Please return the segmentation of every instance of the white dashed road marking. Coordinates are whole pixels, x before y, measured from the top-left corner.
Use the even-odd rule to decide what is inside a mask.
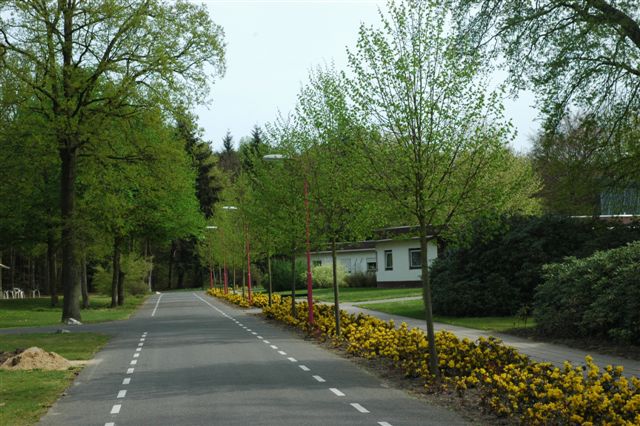
[[[132,360],[130,363],[130,365],[136,365],[138,361],[136,360]]]
[[[115,423],[111,422],[107,423],[105,423],[105,426],[115,426]]]
[[[132,374],[134,372],[134,368],[128,368],[127,370],[127,374]]]
[[[230,319],[240,327],[254,335],[265,343],[270,344],[270,341],[265,339],[256,332],[242,324],[236,319],[228,315],[194,293],[193,295],[220,313],[225,317]],[[371,412],[358,403],[350,403],[351,406],[359,412],[365,414]],[[328,388],[332,393],[339,397],[343,397],[346,395],[337,388]],[[287,355],[287,353],[279,349],[278,346],[271,344],[270,347],[275,350],[278,350],[279,355]],[[318,382],[322,383],[327,381],[325,379],[318,375],[311,376]],[[111,414],[117,414],[120,410],[120,405],[114,405]],[[376,423],[380,426],[392,426],[391,424],[385,421],[380,421]],[[124,398],[126,394],[127,390],[121,390],[118,394],[118,398]],[[306,372],[311,370],[305,365],[298,365],[300,369]],[[296,363],[299,361],[292,357],[287,358],[291,363]],[[123,384],[130,384],[130,378],[125,378]],[[139,341],[144,342],[145,332]],[[132,373],[134,369],[130,368],[126,373]],[[112,423],[108,423],[104,426],[116,426]],[[133,357],[138,357],[140,353],[135,353]],[[134,365],[137,360],[133,360],[130,364]],[[142,348],[138,348],[135,352],[140,352]],[[138,346],[142,346],[144,344],[140,342]],[[156,309],[159,302],[159,298],[156,307]]]
[[[345,396],[345,394],[338,389],[336,388],[330,388],[329,390],[335,394],[335,395],[340,396]]]
[[[140,353],[134,353],[133,357],[136,358],[138,358],[140,355]]]
[[[157,310],[161,299],[163,295],[164,294],[161,294],[158,299],[156,303],[155,307],[151,315],[153,318],[155,315]],[[146,332],[145,333],[146,335]]]
[[[110,414],[118,414],[120,412],[121,406],[120,404],[116,404],[115,406],[114,404],[111,410]]]
[[[118,393],[117,398],[124,398],[126,396],[127,390],[120,390]]]
[[[122,383],[123,385],[127,385],[130,384],[131,378],[127,377],[128,378],[124,378]]]
[[[362,413],[369,413],[369,411],[361,405],[357,403],[351,403],[350,405],[352,406],[358,411]]]

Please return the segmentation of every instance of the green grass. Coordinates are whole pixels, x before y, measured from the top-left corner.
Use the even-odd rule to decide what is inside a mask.
[[[76,374],[74,370],[62,371],[14,371],[0,370],[0,424],[18,426],[36,424],[40,418],[70,384]]]
[[[421,288],[396,288],[392,289],[376,288],[352,288],[346,287],[339,289],[340,301],[345,302],[357,302],[388,299],[413,296],[419,296],[423,293]],[[325,302],[333,302],[333,288],[313,289],[313,298]],[[277,292],[285,296],[290,294],[290,291]],[[306,294],[306,290],[297,290],[297,292]]]
[[[70,360],[87,360],[92,358],[96,351],[106,344],[109,339],[106,335],[95,333],[83,333],[74,333],[54,334],[38,333],[7,335],[0,335],[0,352],[5,351],[13,351],[17,349],[25,349],[29,347],[36,346],[50,352],[55,352],[64,357]]]
[[[454,317],[434,316],[434,321],[447,324],[489,331],[504,331],[509,329],[526,327],[524,322],[518,318],[513,316],[505,317]],[[398,302],[362,304],[357,306],[364,308],[401,316],[419,319],[425,319],[424,307],[422,300],[411,300]],[[527,328],[535,326],[535,322],[529,318],[526,325]]]
[[[39,419],[69,385],[75,377],[79,369],[75,368],[67,371],[44,371],[40,370],[24,371],[18,371],[0,370],[0,425],[32,425],[37,423]],[[37,346],[49,351],[53,351],[70,360],[84,360],[91,359],[96,352],[108,341],[109,337],[101,334],[91,333],[47,334],[35,333],[34,334],[0,335],[0,351],[12,351],[16,349],[22,349],[33,346]]]
[[[35,326],[58,325],[61,321],[61,307],[63,302],[61,297],[58,307],[52,308],[48,297],[33,299],[29,298],[21,299],[0,299],[0,328],[29,327]],[[129,317],[144,300],[144,296],[138,297],[130,296],[125,299],[125,305],[115,308],[109,308],[111,300],[108,296],[91,295],[90,300],[90,308],[81,311],[82,323],[93,323],[125,319]]]

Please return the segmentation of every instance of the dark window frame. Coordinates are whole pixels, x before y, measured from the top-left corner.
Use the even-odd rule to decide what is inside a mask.
[[[409,251],[409,268],[410,270],[421,269],[422,265],[421,264],[421,258],[420,253],[421,255],[421,249],[419,248],[410,248]],[[419,265],[415,266],[412,261],[413,259],[412,255],[414,252],[418,252],[420,261]]]
[[[384,254],[385,270],[389,271],[393,270],[393,250],[384,250]],[[391,262],[389,262],[389,256],[390,254],[390,258]]]

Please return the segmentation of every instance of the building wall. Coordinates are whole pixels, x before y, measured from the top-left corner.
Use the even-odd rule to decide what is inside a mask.
[[[376,252],[373,248],[369,250],[364,250],[340,252],[337,253],[337,262],[345,267],[347,273],[366,272],[367,270],[367,262],[376,261]],[[320,253],[312,253],[311,257],[312,265],[314,261],[320,261],[322,265],[332,265],[332,260],[331,253],[322,252]]]
[[[375,261],[377,266],[376,277],[379,287],[402,287],[419,286],[421,279],[421,268],[410,269],[410,249],[419,249],[420,245],[417,239],[410,240],[393,240],[376,243],[376,249],[337,252],[337,263],[344,265],[348,273],[367,272],[367,262]],[[320,261],[322,265],[332,265],[331,252],[311,253],[311,262]],[[437,256],[437,243],[431,240],[428,244],[428,259],[429,265]],[[393,270],[385,270],[385,250],[391,250],[393,258]]]
[[[420,249],[420,244],[418,239],[412,240],[396,240],[376,243],[376,247],[378,263],[377,278],[378,283],[384,285],[384,283],[419,282],[421,279],[421,269],[410,269],[409,254],[409,249]],[[429,264],[437,257],[437,246],[435,240],[428,243],[427,255]],[[385,250],[391,250],[393,259],[393,270],[385,270]]]

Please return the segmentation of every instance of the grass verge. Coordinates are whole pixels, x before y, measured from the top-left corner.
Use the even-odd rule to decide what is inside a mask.
[[[72,333],[57,334],[49,333],[37,333],[6,335],[0,335],[0,352],[4,351],[9,352],[18,349],[25,349],[29,347],[36,346],[50,352],[55,352],[64,357],[70,360],[86,360],[91,359],[98,350],[108,342],[109,336],[97,333],[77,333]]]
[[[522,320],[517,317],[512,316],[506,317],[448,317],[435,315],[433,321],[452,325],[477,329],[491,331],[504,331],[516,328],[524,328],[525,324]],[[425,315],[424,306],[422,300],[409,300],[396,302],[363,304],[357,305],[362,308],[418,319],[424,319]],[[530,318],[526,324],[527,328],[535,326],[535,322]]]
[[[0,424],[20,426],[36,424],[40,418],[70,384],[81,369],[74,368],[66,371],[48,371],[36,370],[18,371],[0,370]],[[96,333],[38,334],[0,335],[0,351],[12,351],[33,346],[37,346],[49,351],[53,351],[70,360],[84,360],[91,359],[96,352],[109,340],[108,336]]]
[[[60,324],[63,301],[61,297],[57,307],[51,307],[49,297],[30,299],[0,299],[0,328],[28,327],[37,326],[56,325]],[[106,296],[92,295],[90,299],[90,308],[81,311],[82,323],[93,323],[126,319],[131,315],[144,300],[146,296],[130,296],[125,299],[125,305],[110,309],[111,298]]]
[[[345,287],[339,289],[340,302],[358,302],[376,300],[380,300],[404,297],[422,296],[422,288],[394,288],[390,289],[380,288],[353,288]],[[324,302],[333,302],[333,288],[321,288],[312,290],[314,299]],[[277,292],[284,296],[290,295],[290,291]],[[301,294],[306,294],[306,290],[296,290]]]

